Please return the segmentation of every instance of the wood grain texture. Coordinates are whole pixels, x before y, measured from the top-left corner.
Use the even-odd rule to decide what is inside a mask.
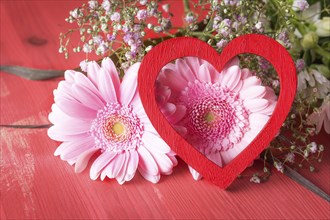
[[[163,42],[154,47],[143,59],[139,70],[138,87],[142,102],[146,112],[156,130],[172,149],[179,156],[202,175],[203,177],[222,188],[227,188],[244,169],[252,163],[255,158],[266,148],[278,132],[291,108],[292,103],[296,92],[297,80],[294,62],[289,54],[284,47],[274,40],[266,36],[254,34],[250,34],[236,38],[227,45],[220,55],[208,44],[196,38],[185,37],[170,39]],[[258,55],[266,59],[273,65],[279,76],[281,90],[276,107],[268,122],[265,126],[255,138],[237,157],[224,167],[220,167],[207,158],[189,143],[178,133],[174,130],[160,110],[155,99],[155,90],[153,86],[161,69],[167,64],[179,58],[191,56],[198,57],[210,63],[220,74],[226,63],[236,56],[244,53],[250,53]]]
[[[163,176],[158,184],[153,184],[146,181],[138,174],[133,180],[121,186],[114,180],[98,181],[91,181],[87,170],[79,175],[74,173],[74,168],[53,155],[58,144],[48,138],[45,129],[32,130],[0,128],[0,219],[7,219],[153,219],[271,219],[330,219],[330,205],[315,195],[276,171],[269,181],[259,185],[250,183],[248,178],[238,179],[225,191],[205,180],[197,182],[193,180],[185,163],[181,159],[172,176]],[[1,21],[0,64],[22,65],[34,68],[52,68],[59,69],[76,67],[81,59],[73,55],[69,63],[58,52],[57,34],[62,30],[64,18],[69,10],[80,5],[81,1],[1,1]],[[52,103],[52,93],[60,79],[43,82],[35,82],[26,80],[0,72],[0,124],[41,124],[48,123],[47,117]],[[303,170],[303,174],[326,192],[330,194],[330,152],[329,137],[324,132],[317,140],[325,145],[326,151],[323,163],[317,166],[316,173],[311,174],[307,169]],[[38,35],[43,27],[48,30],[47,45],[31,47],[23,43],[27,36]],[[261,165],[257,162],[254,167],[248,169],[242,174],[252,174]],[[179,20],[183,18],[179,14],[175,19]]]

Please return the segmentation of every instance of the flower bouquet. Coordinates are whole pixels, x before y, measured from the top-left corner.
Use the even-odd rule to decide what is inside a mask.
[[[64,78],[54,92],[54,103],[49,118],[53,126],[49,128],[48,134],[51,139],[62,142],[54,153],[75,167],[75,172],[83,172],[93,155],[97,155],[90,169],[90,179],[114,178],[121,184],[132,179],[137,171],[147,180],[154,183],[158,182],[161,174],[170,175],[177,162],[176,155],[158,133],[146,114],[139,95],[137,80],[140,64],[146,54],[163,41],[171,38],[184,37],[193,37],[205,42],[219,53],[235,38],[248,34],[262,34],[274,39],[287,49],[295,63],[298,76],[297,92],[289,114],[278,134],[261,155],[260,159],[264,161],[263,170],[250,176],[250,182],[259,183],[268,179],[271,165],[283,173],[286,169],[308,167],[312,173],[317,163],[322,161],[324,146],[314,141],[323,128],[330,135],[330,19],[329,15],[330,5],[325,1],[285,0],[251,1],[229,0],[220,1],[216,0],[181,1],[184,11],[180,24],[172,23],[173,17],[182,15],[174,13],[172,6],[180,2],[149,0],[132,1],[90,0],[81,6],[72,10],[66,20],[75,27],[60,35],[60,52],[68,59],[71,53],[86,53],[86,59],[80,63],[80,69],[65,71]],[[273,66],[264,58],[250,54],[241,54],[230,61],[220,73],[208,62],[196,57],[183,57],[165,65],[161,70],[154,85],[156,97],[149,97],[156,100],[160,110],[176,132],[210,160],[222,167],[228,164],[245,149],[264,127],[274,111],[281,88],[278,76]],[[193,178],[198,181],[203,176],[193,168],[188,166]],[[79,36],[79,41],[72,42],[72,35]]]

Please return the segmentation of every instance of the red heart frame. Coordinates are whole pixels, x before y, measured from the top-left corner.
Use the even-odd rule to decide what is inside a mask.
[[[144,58],[141,64],[138,75],[138,88],[143,105],[148,116],[153,125],[160,135],[178,156],[200,173],[206,179],[212,182],[222,188],[227,188],[244,169],[265,149],[276,135],[290,110],[295,95],[297,84],[296,71],[294,63],[290,55],[283,46],[271,38],[262,35],[252,34],[248,34],[239,37],[233,40],[226,46],[220,55],[208,44],[196,38],[186,37],[174,38],[163,42],[154,47]],[[155,99],[155,90],[153,86],[158,75],[162,68],[167,64],[179,58],[190,56],[198,57],[207,61],[212,65],[220,72],[224,67],[227,62],[235,56],[244,53],[249,53],[258,55],[266,59],[273,65],[279,76],[281,89],[277,105],[271,117],[268,122],[262,130],[250,144],[233,160],[223,168],[220,167],[207,158],[192,146],[174,130],[160,111]]]

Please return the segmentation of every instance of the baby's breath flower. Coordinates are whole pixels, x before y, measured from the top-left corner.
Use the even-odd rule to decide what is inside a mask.
[[[81,69],[83,72],[87,72],[88,62],[87,60],[82,60],[84,61],[81,61],[79,65]]]
[[[258,30],[260,30],[262,27],[262,22],[259,21],[259,22],[255,24],[255,28]]]
[[[93,39],[93,43],[96,45],[100,45],[101,44],[103,40],[101,36],[99,34],[98,36],[94,36]]]
[[[148,52],[152,49],[152,45],[150,45],[144,49],[146,50],[144,51]]]
[[[98,6],[98,1],[96,0],[91,0],[87,3],[89,4],[89,8],[92,9],[96,9]]]
[[[305,0],[294,0],[292,7],[293,10],[296,11],[302,11],[306,10],[309,6],[308,2]]]
[[[305,67],[305,61],[303,59],[300,59],[296,60],[296,68],[298,73],[302,71]]]
[[[317,151],[317,144],[315,142],[311,142],[309,145],[309,149],[311,153],[316,153]]]
[[[295,158],[295,154],[292,152],[288,153],[286,156],[286,160],[291,163],[294,163]]]
[[[278,171],[283,173],[284,171],[283,164],[280,162],[274,162],[274,166],[277,170]]]
[[[142,9],[138,11],[136,16],[138,20],[145,20],[147,17],[147,11],[144,9]]]
[[[138,2],[142,5],[146,5],[148,1],[149,0],[141,0]]]
[[[250,178],[250,182],[251,182],[255,183],[260,184],[261,181],[259,177],[257,176],[259,175],[254,175]]]
[[[115,21],[116,22],[120,21],[120,17],[121,19],[120,13],[116,12],[114,12],[111,16],[111,18],[110,16],[111,21]]]
[[[102,4],[102,8],[103,7],[105,11],[109,11],[111,7],[111,2],[110,4],[109,0],[103,0]]]
[[[219,49],[223,49],[228,43],[228,41],[223,39],[221,39],[216,45]]]
[[[168,13],[170,8],[170,6],[167,2],[167,4],[162,5],[162,9],[166,12]]]
[[[83,52],[87,53],[91,53],[92,49],[92,48],[89,44],[85,43],[83,46]]]
[[[72,11],[70,11],[70,15],[74,18],[75,18],[75,19],[79,17],[81,13],[79,9],[80,8],[76,8]]]
[[[188,13],[185,18],[185,21],[188,23],[193,23],[195,19],[194,15],[192,13]]]

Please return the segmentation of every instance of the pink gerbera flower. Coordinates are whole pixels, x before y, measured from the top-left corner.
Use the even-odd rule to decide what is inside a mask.
[[[198,58],[190,57],[185,57],[167,65],[163,68],[159,75],[157,83],[164,87],[168,87],[171,91],[170,96],[167,100],[177,106],[186,106],[186,115],[177,120],[171,119],[170,122],[176,121],[173,126],[183,126],[186,128],[185,139],[211,160],[220,166],[226,165],[248,146],[248,145],[256,136],[261,130],[267,122],[275,107],[277,98],[272,89],[261,85],[261,80],[255,76],[254,77],[248,69],[240,69],[238,59],[234,58],[224,69],[220,75],[209,63]],[[195,179],[200,179],[201,177],[195,170],[189,167],[192,174]],[[159,106],[162,110],[166,104],[163,104]]]
[[[87,70],[87,77],[81,73],[70,70],[65,72],[65,80],[60,82],[58,87],[54,92],[55,103],[52,107],[52,111],[49,115],[49,119],[54,125],[48,131],[49,137],[55,140],[64,142],[55,150],[55,156],[60,155],[62,160],[68,161],[71,165],[75,164],[75,171],[80,172],[85,169],[91,157],[96,151],[102,152],[93,163],[90,170],[90,177],[94,180],[100,176],[102,181],[105,177],[114,178],[121,184],[132,179],[138,169],[144,178],[154,183],[158,182],[161,174],[170,174],[177,162],[169,147],[159,136],[151,124],[143,108],[137,89],[137,75],[140,64],[136,63],[127,70],[121,83],[116,69],[111,59],[107,58],[102,61],[101,67],[95,62],[88,63]]]

